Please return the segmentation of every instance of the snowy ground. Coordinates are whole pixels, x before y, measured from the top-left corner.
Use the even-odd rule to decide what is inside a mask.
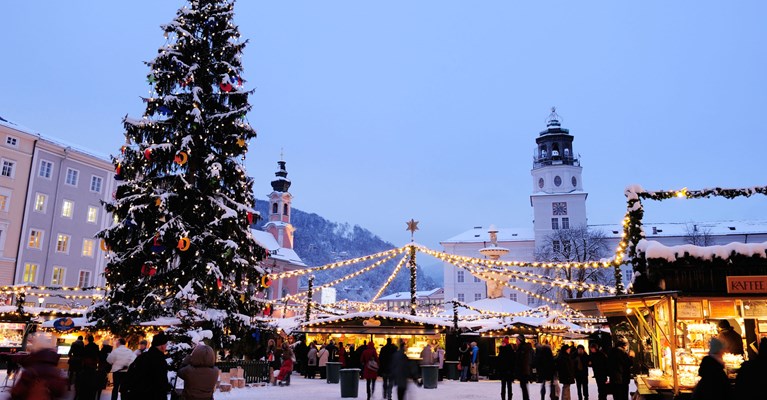
[[[260,398],[272,400],[293,400],[309,398],[313,400],[341,399],[339,384],[329,384],[319,379],[310,380],[294,375],[290,386],[286,387],[263,386],[240,389],[233,389],[228,393],[216,392],[214,396],[215,400],[232,400]],[[483,380],[476,382],[461,382],[444,380],[438,384],[438,389],[429,389],[419,388],[411,384],[407,393],[407,400],[484,399],[500,399],[500,381]],[[531,400],[540,400],[540,384],[533,383],[528,385]],[[597,399],[596,383],[590,378],[589,391],[589,399]],[[373,399],[377,400],[381,399],[382,393],[381,378],[376,383],[376,389]],[[513,385],[513,399],[522,400],[521,391],[516,381]],[[359,385],[358,398],[366,400],[365,383],[364,379]],[[108,389],[102,392],[101,400],[110,400],[112,390]],[[571,388],[571,399],[578,399],[574,384]],[[0,374],[0,383],[5,378],[4,374]],[[396,400],[396,386],[393,396]],[[632,383],[631,391],[636,390]],[[66,399],[72,399],[71,394]],[[548,386],[546,396],[548,400]]]

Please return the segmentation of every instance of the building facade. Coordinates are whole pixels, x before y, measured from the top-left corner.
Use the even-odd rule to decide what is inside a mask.
[[[534,219],[531,227],[498,229],[498,246],[511,250],[500,260],[511,261],[536,261],[536,254],[540,254],[542,249],[559,250],[571,244],[552,239],[558,231],[586,226],[590,231],[600,231],[603,235],[607,251],[604,257],[609,258],[621,239],[623,229],[620,224],[588,224],[586,208],[587,193],[583,185],[581,161],[573,147],[574,136],[561,126],[561,119],[553,109],[546,123],[546,129],[538,134],[531,173],[533,186],[530,198]],[[643,223],[648,240],[655,240],[667,246],[686,244],[697,240],[699,245],[720,245],[735,242],[751,243],[767,241],[767,221],[716,221],[695,223]],[[487,297],[487,288],[484,281],[465,270],[444,262],[444,296],[446,300],[455,299],[467,302],[479,300]],[[482,257],[479,250],[488,246],[491,242],[487,227],[478,226],[441,242],[446,253],[472,257]],[[523,290],[504,289],[504,297],[531,306],[541,305],[541,301],[523,291],[535,292],[540,288],[536,285],[512,279],[509,283]],[[624,277],[630,277],[630,267],[624,270]]]

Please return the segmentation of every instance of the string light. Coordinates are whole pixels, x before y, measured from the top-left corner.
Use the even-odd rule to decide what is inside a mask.
[[[395,278],[401,269],[405,264],[409,257],[409,255],[405,255],[399,262],[392,273],[387,279],[385,283],[379,289],[376,294],[368,303],[373,303],[378,300],[385,290],[391,283]]]

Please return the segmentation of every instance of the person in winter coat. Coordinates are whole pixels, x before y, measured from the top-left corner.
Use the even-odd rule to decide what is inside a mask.
[[[546,392],[546,382],[549,381],[550,397],[553,400],[557,400],[557,391],[558,387],[555,383],[555,375],[556,373],[553,352],[545,339],[537,348],[535,353],[534,364],[538,376],[538,380],[541,384],[540,394],[542,400],[545,398]]]
[[[382,377],[383,383],[384,399],[391,400],[393,383],[392,374],[393,374],[392,365],[394,353],[397,351],[397,346],[394,345],[391,338],[387,338],[386,345],[384,345],[380,351],[379,358],[379,367],[378,374]]]
[[[336,360],[338,349],[333,340],[330,340],[328,345],[324,346],[328,353],[328,361],[332,362],[336,361]]]
[[[294,370],[305,375],[307,358],[308,351],[309,349],[305,341],[305,336],[303,339],[297,342],[295,346],[294,351],[296,362],[294,366]]]
[[[23,371],[16,381],[10,392],[10,400],[60,399],[66,394],[68,387],[67,379],[63,378],[60,371],[57,367],[60,357],[55,351],[56,340],[52,335],[38,332],[30,336],[28,340],[28,348],[30,355],[20,361]]]
[[[330,352],[327,348],[327,346],[321,346],[321,347],[317,354],[320,379],[326,379],[327,363],[330,356]]]
[[[460,382],[467,382],[470,370],[471,360],[471,351],[469,343],[463,343],[459,349],[459,364],[461,371],[461,375]]]
[[[764,380],[767,375],[767,338],[762,338],[758,348],[758,354],[742,364],[737,375],[735,387],[735,399],[747,399],[755,393],[762,393],[764,390]]]
[[[168,364],[166,360],[167,337],[162,331],[153,336],[151,347],[148,350],[137,357],[129,371],[127,382],[125,389],[129,399],[144,400],[166,400],[171,387],[168,381]]]
[[[211,347],[203,343],[199,343],[183,361],[181,367],[178,372],[178,377],[184,380],[184,388],[182,394],[184,400],[212,400],[219,373],[219,369],[215,367],[215,352]]]
[[[470,381],[478,381],[479,375],[479,349],[476,342],[471,342],[471,376]]]
[[[617,346],[611,349],[608,354],[608,367],[610,383],[610,388],[612,392],[614,400],[628,400],[628,394],[631,375],[631,368],[633,364],[632,356],[633,352],[627,352],[628,347],[628,343],[625,338],[619,338]]]
[[[598,400],[606,400],[608,392],[607,384],[608,370],[606,353],[595,343],[591,343],[589,349],[590,350],[589,357],[589,363],[591,366],[597,386],[598,394]]]
[[[391,367],[392,379],[397,387],[397,396],[398,400],[405,400],[409,381],[411,379],[418,382],[418,375],[416,370],[412,368],[412,365],[409,360],[406,353],[407,349],[407,345],[404,341],[400,340],[399,344],[399,348],[392,356]]]
[[[736,332],[730,324],[728,320],[720,320],[718,323],[718,340],[722,342],[724,346],[723,352],[738,355],[744,355],[744,349],[742,336]]]
[[[510,338],[506,336],[502,339],[502,343],[498,350],[498,354],[496,360],[496,370],[501,382],[501,400],[507,400],[506,394],[508,388],[508,400],[511,400],[512,396],[512,387],[514,364],[515,352],[510,342]]]
[[[729,382],[724,367],[724,363],[722,357],[724,353],[724,344],[718,338],[712,338],[710,342],[709,354],[703,358],[700,365],[698,374],[701,378],[693,392],[692,400],[703,400],[728,399],[730,394]],[[752,393],[751,396],[757,395]]]
[[[433,355],[432,349],[430,344],[427,343],[422,350],[420,354],[421,358],[420,365],[432,365],[434,364]]]
[[[82,369],[78,375],[78,380],[79,386],[76,390],[79,396],[83,399],[88,399],[95,398],[97,390],[99,386],[97,370],[100,356],[98,346],[95,342],[93,335],[87,335],[86,342],[83,353],[82,364]]]
[[[68,386],[69,390],[74,383],[75,387],[75,398],[77,398],[77,390],[78,386],[77,381],[77,375],[82,369],[82,359],[85,345],[83,340],[83,336],[78,336],[76,340],[72,344],[68,353]]]
[[[356,364],[356,366],[355,367],[360,369],[360,378],[362,378],[362,374],[364,371],[364,364],[360,364],[361,357],[363,352],[367,349],[368,345],[367,341],[365,340],[361,346],[357,347],[352,356]]]
[[[445,354],[445,350],[438,344],[434,353],[435,364],[438,365],[439,371],[438,377],[438,381],[442,381],[444,376],[444,368]]]
[[[588,400],[589,395],[588,392],[588,377],[589,355],[586,353],[583,345],[577,345],[577,351],[574,353],[573,362],[575,373],[575,380],[578,397],[579,400]]]
[[[293,359],[294,357],[293,352],[289,346],[284,349],[282,356],[282,363],[277,376],[276,381],[279,386],[287,386],[291,383],[289,378],[292,372],[294,365]]]
[[[522,392],[523,400],[529,400],[528,383],[532,375],[533,350],[531,344],[527,342],[523,334],[519,334],[516,339],[515,363],[514,368],[514,376],[519,380],[520,386]]]
[[[108,357],[112,350],[114,348],[105,341],[102,343],[102,347],[99,353],[99,358],[97,372],[97,381],[96,399],[100,399],[102,391],[107,388],[108,382],[108,375],[111,371],[111,365],[108,361]]]
[[[338,362],[341,364],[340,368],[345,368],[346,362],[346,349],[343,343],[344,342],[339,342],[338,350],[337,355],[338,353]]]
[[[111,400],[117,400],[127,371],[131,363],[135,360],[136,356],[133,351],[132,351],[126,347],[126,339],[120,338],[115,345],[117,346],[107,357],[107,362],[111,365],[111,369],[113,384]]]
[[[310,379],[314,379],[316,371],[317,365],[317,360],[318,362],[317,355],[318,351],[315,342],[311,342],[313,343],[309,346],[309,350],[307,354],[307,365],[306,378]]]
[[[135,350],[134,354],[137,356],[147,351],[148,343],[149,342],[145,339],[142,339],[139,343],[138,349]]]
[[[558,378],[562,385],[561,396],[561,400],[571,400],[571,395],[570,386],[575,383],[575,373],[573,365],[573,357],[570,355],[571,349],[569,345],[563,345],[558,354],[556,361]]]
[[[374,393],[375,389],[375,383],[379,366],[378,363],[379,361],[373,341],[371,341],[361,355],[360,362],[363,367],[362,376],[366,381],[367,399],[370,400]]]

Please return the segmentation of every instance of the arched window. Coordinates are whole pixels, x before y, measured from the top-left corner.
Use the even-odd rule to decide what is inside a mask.
[[[546,158],[547,156],[547,152],[545,148],[543,149],[541,149],[541,158]]]
[[[553,158],[554,157],[559,156],[559,147],[558,143],[553,143],[551,154]]]
[[[289,209],[288,204],[284,204],[283,207],[283,215],[289,215]]]
[[[272,212],[273,214],[277,214],[278,212],[278,205],[277,203],[273,203],[272,208]]]
[[[564,151],[564,155],[565,157],[569,157],[570,153],[569,149],[567,148],[565,148]]]

